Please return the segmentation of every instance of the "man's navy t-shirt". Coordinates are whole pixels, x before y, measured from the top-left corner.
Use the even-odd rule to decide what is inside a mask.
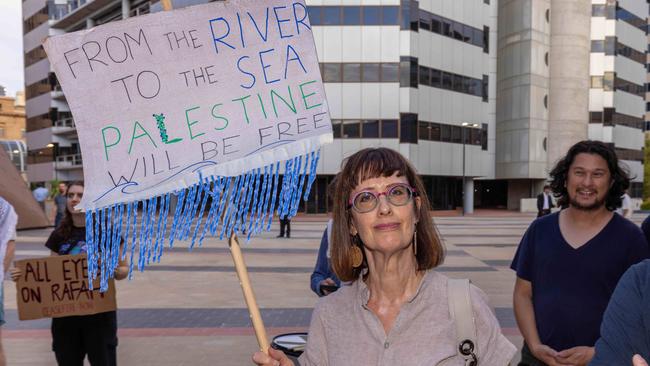
[[[605,309],[619,279],[630,266],[649,257],[648,246],[641,230],[630,221],[616,214],[596,236],[577,249],[570,246],[562,236],[559,226],[559,212],[536,219],[530,226],[522,239],[510,268],[516,271],[518,277],[531,282],[534,310],[537,328],[541,342],[558,351],[577,346],[593,346],[599,337],[599,329]]]

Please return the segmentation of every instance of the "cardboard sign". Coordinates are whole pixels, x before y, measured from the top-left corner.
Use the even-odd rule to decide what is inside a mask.
[[[18,314],[20,320],[26,320],[42,318],[54,318],[75,315],[90,315],[115,310],[116,304],[114,281],[110,279],[108,291],[100,293],[97,285],[94,291],[88,291],[87,257],[84,253],[80,255],[53,256],[15,261],[15,265],[22,270],[22,275],[16,283],[17,293]]]
[[[321,145],[332,141],[332,129],[306,6],[303,0],[289,1],[229,0],[130,18],[123,21],[109,23],[90,29],[52,37],[45,42],[44,47],[63,89],[75,120],[81,148],[86,186],[81,206],[87,210],[141,200],[188,187],[199,182],[199,170],[202,176],[235,176],[316,151]]]

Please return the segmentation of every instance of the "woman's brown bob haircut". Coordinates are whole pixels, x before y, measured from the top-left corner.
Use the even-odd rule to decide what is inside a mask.
[[[444,257],[444,248],[429,213],[430,207],[428,198],[422,181],[412,166],[402,155],[395,151],[387,148],[366,148],[354,154],[343,162],[342,170],[338,175],[335,183],[332,236],[331,249],[331,263],[334,271],[341,281],[355,281],[367,266],[366,258],[360,267],[353,268],[350,256],[350,250],[353,244],[353,237],[350,232],[350,226],[352,218],[351,209],[348,209],[349,198],[354,189],[365,180],[378,177],[389,177],[397,172],[399,176],[406,177],[410,185],[416,189],[418,195],[421,199],[420,209],[414,204],[413,206],[417,216],[417,256],[418,270],[427,270],[442,264]],[[374,210],[366,214],[374,214]]]

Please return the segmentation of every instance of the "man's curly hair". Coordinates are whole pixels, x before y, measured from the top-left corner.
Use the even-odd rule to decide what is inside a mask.
[[[605,200],[605,205],[608,210],[612,211],[620,207],[622,203],[621,197],[630,185],[630,180],[629,173],[619,165],[619,160],[612,146],[600,141],[585,140],[577,143],[570,148],[566,156],[559,160],[550,173],[551,180],[550,184],[554,195],[558,201],[558,205],[563,208],[568,207],[570,202],[568,192],[566,186],[569,169],[576,156],[581,153],[596,154],[602,157],[607,163],[611,176],[611,184]]]

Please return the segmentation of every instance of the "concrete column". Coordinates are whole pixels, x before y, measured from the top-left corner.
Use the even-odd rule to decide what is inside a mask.
[[[122,0],[122,19],[126,19],[130,17],[131,6],[130,5],[130,0]]]
[[[464,214],[472,214],[474,211],[474,178],[470,177],[466,177],[463,186],[463,192],[464,190],[463,197],[463,210]]]
[[[588,138],[589,73],[590,61],[590,28],[592,5],[590,0],[551,0],[550,16],[551,30],[551,44],[549,61],[550,73],[550,85],[548,98],[549,118],[547,146],[549,171],[559,159],[564,156],[572,144]]]

